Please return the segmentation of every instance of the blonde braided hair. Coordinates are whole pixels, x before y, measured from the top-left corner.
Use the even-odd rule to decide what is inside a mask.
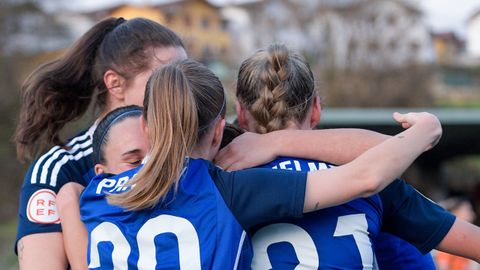
[[[278,44],[272,44],[266,49],[257,51],[254,55],[244,61],[239,70],[236,95],[240,102],[243,103],[257,122],[256,132],[261,133],[266,133],[285,128],[287,121],[292,120],[300,122],[304,120],[311,103],[312,97],[316,95],[313,75],[307,62],[299,55],[288,50],[286,46]]]

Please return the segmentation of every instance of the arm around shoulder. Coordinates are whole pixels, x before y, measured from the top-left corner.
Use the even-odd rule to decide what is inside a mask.
[[[305,212],[340,204],[359,197],[367,197],[380,191],[394,180],[423,152],[434,146],[441,136],[442,131],[440,123],[434,115],[427,113],[409,113],[407,114],[394,114],[395,120],[401,124],[406,130],[367,151],[350,163],[332,169],[313,172],[308,175],[305,202]]]

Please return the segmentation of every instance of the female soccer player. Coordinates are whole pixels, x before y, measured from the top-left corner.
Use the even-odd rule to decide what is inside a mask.
[[[15,137],[19,159],[35,157],[42,147],[52,143],[56,145],[33,162],[25,177],[20,196],[19,221],[16,246],[21,269],[67,269],[66,254],[80,250],[64,250],[63,241],[56,204],[56,195],[63,185],[73,182],[85,187],[93,175],[92,148],[91,137],[95,128],[95,124],[70,140],[66,145],[61,142],[58,134],[65,124],[82,116],[89,106],[94,95],[100,118],[119,106],[142,103],[146,81],[154,68],[175,59],[186,58],[185,49],[179,37],[170,30],[159,24],[149,20],[140,18],[129,20],[110,18],[98,23],[87,32],[58,59],[38,67],[27,79],[23,86],[23,101]],[[78,217],[70,220],[79,220],[79,214],[72,210],[66,212]]]
[[[85,112],[95,96],[100,118],[112,110],[122,106],[142,103],[146,81],[154,68],[176,59],[186,59],[186,53],[180,38],[170,30],[150,20],[141,18],[129,20],[110,18],[96,24],[74,44],[58,59],[38,67],[27,79],[23,86],[23,102],[15,137],[18,155],[21,160],[36,158],[25,177],[20,196],[16,245],[20,267],[24,269],[66,269],[67,265],[66,254],[71,254],[84,249],[64,250],[63,240],[56,202],[56,196],[61,188],[68,183],[76,186],[77,192],[88,183],[93,175],[91,137],[95,129],[95,124],[66,143],[61,142],[58,135],[64,125],[82,116]],[[332,162],[340,162],[349,160],[385,138],[376,133],[356,130],[318,133],[319,138],[325,136],[321,142],[330,145],[345,145],[344,141],[350,141],[348,151],[327,151],[324,158],[332,157]],[[64,214],[73,216],[64,220],[79,221],[79,214],[72,208]],[[48,151],[38,157],[44,145],[57,144]],[[72,268],[85,262],[70,261]],[[78,242],[75,237],[71,242]]]
[[[396,181],[377,196],[355,200],[339,206],[329,208],[310,214],[299,220],[287,220],[256,229],[253,239],[254,251],[253,269],[285,268],[297,265],[311,269],[328,269],[332,268],[351,269],[374,269],[375,261],[372,245],[373,240],[380,234],[380,228],[407,239],[424,253],[438,246],[452,226],[454,218],[439,207],[423,197],[412,188],[401,181]],[[272,45],[267,49],[259,51],[242,63],[238,76],[237,93],[237,112],[240,125],[250,131],[265,133],[281,129],[310,129],[318,124],[320,117],[320,102],[315,90],[313,75],[307,63],[299,56],[281,45]],[[308,171],[331,168],[331,164],[312,160],[285,158],[280,158],[266,165],[271,168]],[[384,256],[392,256],[381,252],[376,255],[381,268],[390,269],[401,267],[405,269],[426,269],[424,264],[418,266],[418,262],[409,262],[404,258],[399,258],[404,264],[394,265],[384,261]],[[223,152],[219,158],[221,164],[226,164],[222,159]],[[448,245],[439,246],[448,249]],[[476,253],[466,252],[470,256]]]
[[[106,115],[96,128],[92,140],[93,158],[95,174],[117,174],[138,167],[148,151],[148,141],[142,131],[140,124],[140,119],[144,109],[138,106],[132,105],[129,106],[117,108]],[[76,250],[76,252],[71,252],[68,258],[73,269],[87,269],[86,260],[88,237],[85,227],[78,217],[67,214],[72,211],[79,212],[79,197],[84,187],[75,183],[69,183],[64,185],[58,194],[56,200],[62,226],[63,237],[69,241],[64,241],[65,250]]]
[[[184,60],[166,66],[153,73],[147,85],[144,106],[144,117],[151,149],[144,165],[132,170],[110,177],[101,176],[93,179],[87,187],[81,197],[81,215],[89,233],[89,269],[129,268],[148,269],[154,268],[209,269],[229,269],[238,267],[249,267],[248,253],[240,260],[239,254],[244,249],[245,229],[257,224],[288,216],[300,216],[302,212],[308,212],[334,205],[362,196],[368,196],[382,189],[406,168],[417,156],[437,142],[441,133],[439,122],[433,115],[426,113],[395,114],[395,119],[409,129],[369,150],[347,165],[328,170],[309,173],[255,169],[228,173],[209,163],[217,153],[221,141],[224,126],[225,98],[221,83],[210,70],[191,60]]]

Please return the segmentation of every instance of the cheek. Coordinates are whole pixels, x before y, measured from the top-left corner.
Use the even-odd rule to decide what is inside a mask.
[[[128,105],[132,105],[143,106],[144,92],[145,86],[141,87],[137,87],[130,89],[126,96],[126,100],[125,100]]]
[[[148,80],[148,76],[143,74],[138,76],[137,76],[131,84],[125,95],[126,98],[125,101],[127,105],[134,105],[143,106],[143,101],[145,92],[145,88],[147,80]]]

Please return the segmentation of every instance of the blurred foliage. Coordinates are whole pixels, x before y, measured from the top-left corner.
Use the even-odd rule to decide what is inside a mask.
[[[449,186],[452,192],[465,192],[467,193],[474,192],[477,185],[480,185],[480,156],[468,156],[466,157],[456,158],[445,163],[442,169]]]
[[[325,70],[319,72],[320,83],[318,85],[320,93],[328,107],[431,107],[434,103],[434,99],[431,88],[432,74],[432,69],[425,66],[412,65],[404,68],[379,70],[369,69],[350,71]]]
[[[17,225],[16,221],[11,221],[7,223],[0,223],[0,244],[0,260],[0,269],[7,270],[11,270],[18,269],[17,257],[13,251],[16,232],[16,225]]]
[[[47,26],[46,33],[50,34],[54,31],[60,29],[59,25],[55,25],[53,19],[39,8],[36,1],[24,0],[22,1],[5,1],[0,4],[0,38],[0,63],[0,91],[1,95],[0,102],[0,112],[2,116],[0,119],[0,162],[1,166],[0,177],[4,179],[0,193],[0,223],[10,219],[16,215],[18,204],[18,196],[23,177],[26,170],[26,166],[19,163],[16,158],[15,148],[12,139],[15,128],[15,123],[19,108],[20,98],[20,86],[25,77],[40,63],[51,56],[38,51],[22,50],[21,46],[16,46],[16,42],[31,34],[35,30],[35,36],[39,37],[38,43],[46,36],[40,29],[31,29],[30,24],[24,22],[23,18],[36,18],[32,22],[42,21],[41,27]],[[56,35],[64,34],[61,30]]]

